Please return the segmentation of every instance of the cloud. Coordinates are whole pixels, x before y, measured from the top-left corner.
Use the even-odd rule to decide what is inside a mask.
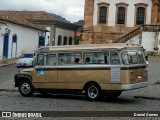
[[[22,10],[41,11],[45,11],[51,13],[57,14],[58,15],[62,15],[60,16],[64,17],[72,22],[79,21],[77,20],[83,19],[84,15],[84,1],[86,0],[2,0],[0,6],[0,10]]]

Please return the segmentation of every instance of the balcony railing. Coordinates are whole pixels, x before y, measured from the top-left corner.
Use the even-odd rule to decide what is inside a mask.
[[[142,31],[153,32],[160,32],[160,25],[143,25],[139,27],[127,34],[116,40],[115,39],[115,43],[124,43],[136,36],[142,33]]]

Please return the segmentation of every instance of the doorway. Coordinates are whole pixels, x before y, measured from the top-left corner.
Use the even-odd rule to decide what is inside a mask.
[[[8,48],[9,44],[9,34],[7,32],[4,36],[3,50],[3,56],[4,60],[6,58],[8,58],[8,52],[9,46]]]
[[[45,37],[43,36],[39,36],[39,47],[44,46],[45,46]]]

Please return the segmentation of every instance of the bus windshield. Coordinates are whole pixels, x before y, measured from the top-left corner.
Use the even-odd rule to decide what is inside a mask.
[[[122,56],[123,64],[127,64],[125,65],[131,64],[135,64],[144,63],[145,62],[144,57],[144,52],[142,51],[124,51],[123,53],[122,51]]]

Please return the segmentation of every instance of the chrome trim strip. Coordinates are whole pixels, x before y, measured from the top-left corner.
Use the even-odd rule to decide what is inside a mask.
[[[54,68],[52,69],[59,68],[110,68],[114,67],[125,68],[130,68],[134,67],[132,68],[137,67],[146,67],[146,64],[132,65],[122,65],[124,64],[118,65],[111,65],[97,64],[99,65],[92,64],[89,64],[85,65],[69,65],[63,66],[65,65],[61,66],[35,66],[36,69],[43,69],[50,68],[48,69]]]
[[[123,90],[129,90],[141,88],[148,86],[148,83],[146,82],[140,82],[142,83],[138,83],[132,84],[122,85],[121,88]]]

